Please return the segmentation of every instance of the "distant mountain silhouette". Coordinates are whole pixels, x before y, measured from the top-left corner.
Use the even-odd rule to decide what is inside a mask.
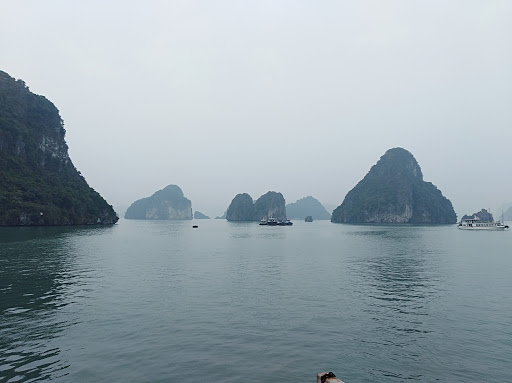
[[[304,219],[308,216],[311,216],[315,220],[331,220],[331,215],[324,207],[319,201],[311,196],[307,196],[293,203],[286,205],[286,214],[289,219]]]
[[[135,201],[127,210],[124,218],[129,219],[156,220],[188,220],[192,219],[192,214],[191,201],[184,197],[182,190],[176,185],[169,185],[163,189],[156,192],[151,196]]]

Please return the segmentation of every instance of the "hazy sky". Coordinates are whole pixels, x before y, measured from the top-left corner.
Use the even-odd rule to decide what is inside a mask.
[[[71,1],[0,0],[0,69],[25,81],[33,92],[44,95],[56,105],[64,120],[71,159],[92,186],[115,207],[123,207],[170,184],[179,184],[195,209],[212,216],[222,214],[237,193],[248,192],[254,199],[269,190],[281,191],[288,203],[310,194],[323,202],[337,205],[387,149],[399,146],[410,150],[422,168],[425,180],[433,182],[451,200],[459,216],[485,208],[497,209],[512,199],[510,151],[512,144],[512,1],[298,1]]]

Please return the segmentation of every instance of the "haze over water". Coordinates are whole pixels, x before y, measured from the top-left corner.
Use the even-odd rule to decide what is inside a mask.
[[[199,229],[192,229],[192,222],[121,221],[117,226],[101,228],[1,228],[0,233],[0,382],[46,381],[71,382],[239,382],[314,382],[317,371],[333,371],[345,382],[500,382],[511,381],[512,324],[512,258],[509,253],[511,232],[463,232],[452,226],[371,226],[339,225],[324,221],[296,222],[293,227],[262,227],[254,223],[231,223],[221,220],[199,221]]]

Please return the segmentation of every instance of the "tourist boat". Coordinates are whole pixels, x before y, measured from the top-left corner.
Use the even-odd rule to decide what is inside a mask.
[[[277,221],[275,218],[271,217],[267,220],[268,219],[262,219],[259,224],[260,225],[275,226],[279,226],[291,225],[294,224],[289,221],[289,220],[285,222]]]
[[[462,221],[458,224],[457,228],[464,230],[502,230],[509,229],[509,226],[499,221],[493,222],[495,221],[485,221],[480,219],[479,217],[474,216],[468,218],[462,219]]]

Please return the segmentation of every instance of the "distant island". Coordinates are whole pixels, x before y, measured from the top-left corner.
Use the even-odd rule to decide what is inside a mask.
[[[44,96],[33,94],[22,80],[17,80],[0,70],[0,226],[93,225],[114,224],[119,220],[113,208],[104,200],[101,195],[89,186],[84,178],[72,163],[68,153],[68,147],[65,141],[65,130],[58,109]]]
[[[449,224],[456,223],[456,215],[451,203],[432,183],[424,181],[421,168],[411,153],[402,148],[394,148],[387,151],[360,182],[347,194],[342,204],[336,208],[333,212],[331,221],[337,223],[403,223],[426,224]]]
[[[503,214],[503,220],[508,221],[512,221],[512,207],[509,207]]]
[[[210,219],[210,217],[198,211],[195,211],[194,213],[194,217],[192,218],[197,219]]]
[[[227,210],[226,215],[226,219],[229,221],[259,221],[263,219],[267,219],[272,217],[279,221],[286,221],[286,210],[284,198],[282,194],[274,191],[269,191],[254,202],[251,196],[246,193],[242,193],[235,196]]]
[[[176,185],[168,185],[167,187],[154,193],[152,196],[140,199],[134,202],[127,210],[124,217],[126,219],[157,220],[192,220],[192,214],[191,201],[184,197],[182,190]]]
[[[464,215],[461,220],[475,219],[476,217],[481,220],[483,221],[494,222],[494,219],[492,214],[485,209],[480,209],[482,210],[478,212],[471,215]]]
[[[315,220],[331,220],[331,215],[324,207],[319,201],[311,196],[307,196],[295,202],[286,205],[286,213],[289,219],[299,219],[304,220],[307,216],[311,216]]]

